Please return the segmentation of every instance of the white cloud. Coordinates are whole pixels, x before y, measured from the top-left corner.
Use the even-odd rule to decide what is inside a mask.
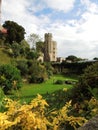
[[[67,12],[73,8],[75,1],[76,0],[44,0],[47,4],[48,7],[61,11]]]
[[[16,0],[18,1],[12,0],[3,0],[2,5],[2,19],[3,21],[8,20],[16,21],[26,29],[27,35],[31,34],[29,33],[34,33],[39,34],[43,39],[44,37],[44,33],[45,33],[49,32],[53,34],[53,40],[57,41],[58,45],[58,56],[67,57],[67,56],[72,54],[77,56],[85,58],[89,58],[98,57],[98,53],[97,55],[98,49],[98,31],[97,27],[98,21],[98,5],[93,2],[90,2],[90,0],[81,0],[82,4],[85,5],[86,10],[83,13],[78,20],[76,19],[69,19],[65,21],[63,18],[63,20],[61,19],[54,22],[53,21],[48,15],[43,15],[37,16],[34,14],[38,9],[38,11],[45,7],[46,3],[47,5],[47,6],[54,9],[55,10],[67,12],[66,13],[65,15],[67,15],[68,10],[69,12],[74,6],[74,4],[75,0],[42,0],[42,4],[44,2],[43,6],[39,4],[37,5],[34,4],[34,0]],[[82,13],[78,12],[78,16]],[[31,11],[31,12],[28,11],[32,10]],[[32,6],[33,4],[33,8]]]
[[[87,8],[85,9],[91,13],[98,13],[98,5],[96,3],[92,2],[89,0],[81,0],[81,3]]]
[[[48,23],[49,21],[49,20],[48,16],[44,16],[42,15],[39,17],[36,16],[32,13],[34,12],[29,12],[29,11],[28,7],[30,6],[30,2],[26,0],[18,0],[20,1],[16,0],[18,1],[8,0],[7,1],[5,0],[2,3],[2,21],[11,20],[16,22],[20,24],[25,28],[28,35],[31,33],[37,33],[40,27],[44,26],[43,25]],[[12,4],[9,4],[10,3]]]

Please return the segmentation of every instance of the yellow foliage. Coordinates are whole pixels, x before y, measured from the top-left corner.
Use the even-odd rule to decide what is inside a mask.
[[[89,119],[91,117],[95,116],[98,112],[98,100],[97,100],[93,97],[89,100],[85,100],[80,104],[74,104],[74,107],[80,115],[84,115],[84,116]],[[90,114],[85,114],[88,113]],[[86,116],[87,116],[88,117],[86,117]]]
[[[69,90],[67,88],[63,88],[63,91],[67,92],[65,91]]]
[[[70,107],[72,107],[71,102],[72,101],[67,102],[63,108],[59,110],[55,111],[52,112],[47,114],[47,109],[45,108],[49,106],[45,100],[43,99],[41,95],[38,95],[37,98],[33,99],[30,104],[26,104],[22,105],[17,101],[13,101],[13,100],[7,98],[4,100],[5,106],[7,109],[7,111],[3,113],[0,113],[0,130],[12,130],[16,129],[27,130],[59,130],[61,124],[63,123],[71,125],[75,130],[78,123],[79,127],[80,126],[87,120],[82,117],[75,117],[71,115],[68,114],[70,110]]]
[[[32,102],[28,105],[29,104],[21,105],[19,102],[15,101],[12,100],[7,98],[4,100],[5,106],[8,110],[6,112],[2,113],[0,113],[0,130],[5,130],[6,128],[6,130],[10,128],[11,130],[15,130],[13,129],[16,128],[20,127],[21,129],[22,130],[38,130],[36,129],[43,130],[47,130],[47,125],[51,125],[51,124],[47,119],[45,116],[45,107],[48,106],[48,105],[44,99],[43,100],[41,95],[38,95],[38,97],[31,101]]]
[[[68,102],[67,102],[63,108],[59,110],[56,116],[53,121],[53,123],[54,129],[52,130],[59,130],[60,126],[62,123],[67,124],[67,123],[73,127],[75,130],[77,125],[79,126],[82,126],[84,122],[85,123],[87,120],[85,118],[81,117],[76,117],[69,115],[68,116],[68,111],[69,113],[71,105],[71,101],[70,101]]]

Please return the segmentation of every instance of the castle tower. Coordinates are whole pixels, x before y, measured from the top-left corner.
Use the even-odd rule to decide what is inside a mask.
[[[56,61],[57,47],[57,43],[54,41],[52,41],[52,34],[50,33],[46,33],[44,37],[45,39],[44,44],[45,42],[45,48],[44,57],[44,61],[48,61],[48,62],[52,61]]]

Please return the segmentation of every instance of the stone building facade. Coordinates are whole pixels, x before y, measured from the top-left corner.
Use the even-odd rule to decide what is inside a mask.
[[[56,41],[53,41],[52,38],[52,34],[50,33],[45,33],[44,38],[44,45],[45,43],[44,48],[45,46],[44,50],[45,48],[44,55],[44,61],[51,62],[52,61],[56,61],[57,59],[57,45]]]

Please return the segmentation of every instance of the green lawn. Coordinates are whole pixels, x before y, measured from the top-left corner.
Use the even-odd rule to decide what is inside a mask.
[[[59,79],[60,80],[74,80],[76,79],[67,78],[60,75],[56,75],[50,78],[50,79],[43,83],[39,84],[23,84],[23,86],[20,90],[16,92],[16,91],[13,92],[14,94],[15,99],[17,96],[23,103],[23,101],[27,101],[27,102],[31,100],[32,98],[38,94],[42,94],[51,93],[57,90],[59,90],[65,88],[70,88],[73,86],[71,85],[65,85],[67,84],[58,85],[54,84],[55,81]],[[13,98],[13,95],[12,96]]]

